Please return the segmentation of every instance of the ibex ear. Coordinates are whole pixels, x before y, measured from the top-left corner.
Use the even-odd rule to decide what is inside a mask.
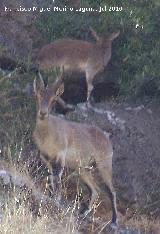
[[[36,93],[36,79],[35,77],[33,84],[33,88],[35,95]]]
[[[64,83],[62,83],[59,87],[56,92],[56,96],[58,97],[62,95],[64,91]]]
[[[100,39],[100,38],[96,32],[95,29],[94,31],[92,27],[89,27],[89,28],[91,32],[91,33],[96,40],[99,41]]]
[[[37,92],[44,89],[45,87],[45,85],[43,79],[41,75],[39,75],[40,79],[39,77],[38,81],[36,77],[34,80],[33,86],[35,94],[37,94]]]
[[[111,41],[118,37],[120,33],[120,31],[119,31],[115,33],[112,33],[109,37],[109,38]]]

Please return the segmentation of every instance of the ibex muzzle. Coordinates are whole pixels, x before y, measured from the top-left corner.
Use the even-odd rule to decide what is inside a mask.
[[[98,185],[93,175],[93,171],[89,169],[91,162],[94,162],[99,172],[101,178],[106,187],[112,206],[112,225],[117,223],[116,194],[112,182],[112,158],[113,152],[112,145],[108,136],[96,126],[68,121],[62,118],[50,114],[51,108],[57,100],[64,90],[62,79],[57,79],[53,85],[49,85],[45,87],[43,80],[39,79],[34,81],[34,90],[37,102],[37,112],[36,125],[33,136],[36,144],[38,147],[42,155],[47,155],[49,160],[46,160],[43,156],[42,158],[47,166],[52,171],[52,167],[50,163],[53,159],[61,163],[62,170],[61,175],[64,167],[67,166],[76,171],[80,176],[82,180],[90,189],[92,193],[89,205],[89,210],[91,210],[94,202],[99,193],[103,193],[101,189]]]

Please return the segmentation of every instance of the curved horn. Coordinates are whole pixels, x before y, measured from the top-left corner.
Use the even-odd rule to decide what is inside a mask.
[[[44,81],[42,76],[40,72],[38,72],[38,74],[41,84],[42,82],[44,86]]]
[[[57,90],[61,85],[64,81],[64,67],[62,67],[62,69],[61,73],[57,78],[52,85],[51,89],[55,92],[57,91]]]

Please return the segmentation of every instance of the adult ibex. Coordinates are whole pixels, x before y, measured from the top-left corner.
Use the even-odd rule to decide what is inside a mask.
[[[116,199],[116,194],[112,184],[112,159],[113,151],[111,142],[106,134],[96,126],[68,121],[62,118],[50,114],[51,108],[56,102],[58,98],[64,91],[64,85],[61,77],[52,84],[45,87],[43,79],[34,80],[34,88],[37,104],[37,109],[36,126],[33,135],[36,144],[42,155],[46,155],[49,159],[42,158],[48,168],[52,171],[52,167],[50,163],[53,160],[60,162],[62,169],[66,166],[76,171],[80,176],[82,180],[90,189],[92,193],[89,205],[89,210],[91,209],[94,202],[97,197],[100,190],[94,178],[91,167],[94,163],[107,190],[112,206],[112,224],[116,224],[117,220]],[[63,170],[61,172],[62,175]]]
[[[87,102],[89,102],[91,93],[93,86],[92,82],[96,74],[104,70],[108,63],[111,57],[111,51],[112,41],[119,36],[119,31],[108,36],[99,37],[95,31],[91,27],[90,29],[97,42],[93,43],[86,41],[82,40],[70,39],[60,39],[53,42],[49,44],[44,46],[39,52],[36,59],[36,64],[40,70],[49,70],[53,69],[53,67],[57,66],[65,69],[65,71],[73,71],[84,72],[86,76],[87,88]]]

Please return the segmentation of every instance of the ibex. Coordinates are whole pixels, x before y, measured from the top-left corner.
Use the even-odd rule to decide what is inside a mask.
[[[60,39],[53,42],[49,44],[44,46],[39,52],[36,59],[36,64],[40,70],[49,70],[53,69],[53,67],[57,66],[65,69],[65,71],[73,71],[84,72],[86,76],[87,88],[87,102],[89,102],[91,93],[93,88],[93,80],[96,74],[104,70],[108,63],[111,58],[111,51],[112,41],[119,36],[119,31],[108,36],[99,37],[95,31],[90,27],[92,34],[96,39],[96,43],[92,43],[87,41],[82,40],[70,39]]]
[[[89,210],[91,210],[93,204],[98,195],[100,189],[97,184],[92,173],[91,164],[95,163],[101,178],[106,187],[112,206],[112,225],[117,223],[116,194],[112,182],[112,159],[113,151],[111,142],[106,134],[96,126],[68,121],[62,118],[50,114],[51,109],[64,90],[64,85],[61,77],[55,81],[52,85],[47,85],[46,88],[42,79],[34,80],[34,90],[37,103],[37,109],[36,126],[33,135],[35,142],[42,155],[46,155],[49,159],[42,158],[47,167],[52,171],[51,161],[53,160],[60,163],[62,168],[61,175],[64,167],[69,167],[77,172],[82,180],[91,190],[91,199],[89,205]]]

